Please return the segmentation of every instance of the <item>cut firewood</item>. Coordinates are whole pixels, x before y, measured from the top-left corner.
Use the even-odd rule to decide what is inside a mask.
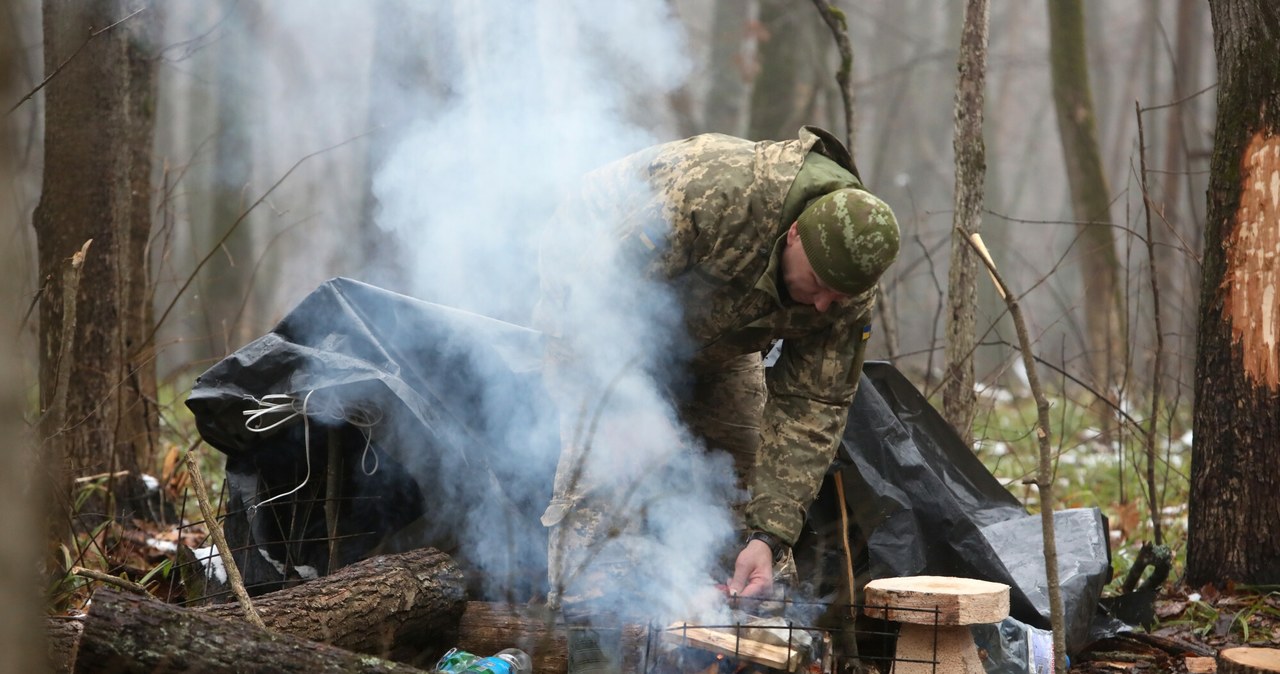
[[[111,672],[117,674],[156,674],[197,671],[212,674],[245,674],[289,672],[312,674],[366,673],[413,674],[423,671],[387,660],[284,634],[263,631],[239,619],[221,619],[145,597],[103,588],[94,593],[75,662],[75,673]]]
[[[1216,674],[1217,668],[1215,659],[1211,657],[1188,656],[1184,661],[1188,674]]]
[[[772,668],[795,672],[802,654],[795,649],[761,642],[745,638],[740,635],[716,629],[692,626],[687,623],[679,622],[671,625],[662,634],[662,639],[669,643],[687,645],[718,653],[741,660],[746,660]]]
[[[968,625],[999,622],[1008,616],[1010,587],[1002,584],[963,578],[928,576],[875,579],[865,586],[866,606],[863,611],[870,616],[902,623],[897,640],[893,670],[897,674],[983,674],[984,670]]]
[[[915,576],[911,577],[877,579],[869,582],[865,587],[866,615],[896,622],[929,625],[966,625],[996,623],[1009,615],[1009,586],[973,579],[936,576]]]
[[[1219,674],[1255,674],[1280,672],[1280,649],[1245,647],[1238,647],[1223,650],[1219,653],[1217,661],[1217,670]]]

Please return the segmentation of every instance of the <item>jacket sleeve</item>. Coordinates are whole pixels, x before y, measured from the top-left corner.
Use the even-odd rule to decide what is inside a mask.
[[[798,339],[784,341],[780,356],[767,375],[768,395],[762,425],[762,443],[751,485],[752,497],[746,512],[747,526],[774,534],[792,545],[799,536],[808,508],[815,497],[841,439],[861,372],[874,290],[872,290],[842,318],[823,331]]]

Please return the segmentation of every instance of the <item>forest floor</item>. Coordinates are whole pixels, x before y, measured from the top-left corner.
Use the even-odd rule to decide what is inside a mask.
[[[1280,587],[1229,587],[1221,591],[1209,585],[1202,588],[1174,587],[1166,589],[1155,602],[1156,623],[1151,630],[1124,634],[1096,642],[1074,659],[1070,671],[1074,674],[1092,674],[1127,672],[1186,672],[1197,674],[1216,672],[1214,658],[1220,650],[1240,646],[1280,648]]]

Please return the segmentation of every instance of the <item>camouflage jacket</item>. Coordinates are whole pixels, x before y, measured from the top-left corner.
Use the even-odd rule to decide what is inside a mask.
[[[641,267],[644,277],[666,281],[678,297],[691,347],[690,360],[695,371],[742,354],[767,350],[775,339],[784,339],[778,360],[767,372],[768,397],[761,426],[763,437],[746,514],[748,527],[763,529],[794,543],[840,440],[859,377],[875,290],[844,301],[824,313],[790,301],[778,286],[778,267],[785,233],[806,202],[836,188],[815,185],[799,199],[787,196],[810,151],[816,151],[852,171],[852,161],[841,143],[822,129],[807,126],[796,140],[754,142],[717,134],[702,135],[653,147],[590,173],[574,206],[594,212],[591,217],[607,220],[621,243],[619,256]],[[650,189],[635,191],[637,181]]]

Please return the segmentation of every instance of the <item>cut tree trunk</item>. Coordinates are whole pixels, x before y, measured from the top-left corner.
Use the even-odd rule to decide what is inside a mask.
[[[1239,647],[1224,650],[1220,653],[1217,662],[1217,671],[1221,674],[1255,674],[1280,672],[1280,650],[1265,648]]]
[[[421,670],[383,659],[356,653],[289,635],[265,632],[239,620],[224,620],[142,596],[125,594],[105,588],[95,592],[75,663],[75,673],[110,672],[114,674],[180,672],[202,672],[210,674],[277,673],[321,674],[328,673],[415,673]]]

